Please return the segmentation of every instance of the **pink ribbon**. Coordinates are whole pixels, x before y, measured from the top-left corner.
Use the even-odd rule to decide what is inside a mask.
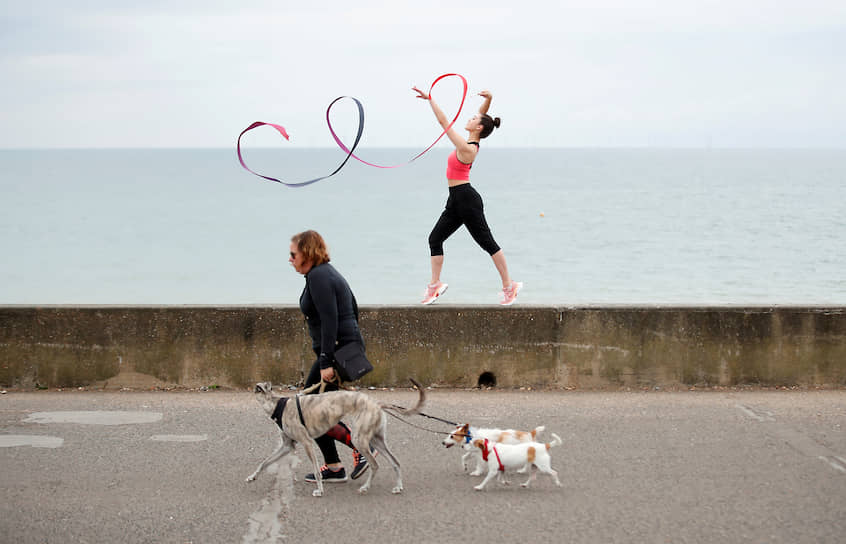
[[[467,95],[468,87],[466,79],[462,75],[455,73],[448,73],[440,76],[434,80],[429,89],[429,97],[432,93],[432,89],[444,78],[455,76],[461,79],[463,86],[463,92],[461,102],[455,116],[450,123],[436,139],[432,144],[405,163],[389,166],[375,164],[364,160],[355,155],[352,151],[347,148],[334,131],[327,115],[327,124],[332,135],[339,147],[353,158],[367,165],[383,169],[395,168],[409,164],[423,155],[436,145],[439,140],[443,137],[456,122],[461,112]]]
[[[328,107],[326,111],[326,121],[329,129],[336,143],[346,153],[346,157],[336,169],[330,174],[303,182],[291,183],[255,172],[246,165],[241,152],[241,138],[246,132],[262,126],[270,126],[278,132],[288,141],[289,136],[285,128],[277,124],[258,121],[253,123],[241,132],[237,140],[236,148],[239,161],[243,168],[253,174],[267,180],[272,181],[291,187],[302,187],[330,177],[338,173],[346,164],[351,157],[367,165],[379,168],[395,168],[409,164],[428,152],[452,127],[458,119],[465,101],[468,87],[466,79],[462,75],[454,73],[448,73],[440,76],[434,80],[429,90],[430,97],[434,88],[442,79],[455,76],[461,79],[463,86],[462,98],[458,110],[450,123],[435,140],[432,144],[405,163],[389,166],[375,164],[364,160],[355,155],[354,151],[360,142],[363,133],[364,119],[364,111],[361,102],[355,98],[343,96],[335,99]],[[343,143],[334,130],[330,121],[330,112],[333,106],[340,100],[348,97],[356,103],[359,113],[359,124],[354,144],[349,148]]]
[[[359,114],[359,124],[356,139],[351,149],[346,151],[347,155],[340,165],[330,174],[306,181],[295,183],[289,183],[276,178],[271,177],[260,174],[252,170],[246,165],[241,152],[241,138],[246,132],[262,126],[269,126],[275,129],[287,140],[289,136],[285,128],[280,125],[258,121],[253,123],[241,132],[238,138],[236,148],[239,161],[243,168],[255,175],[270,181],[273,181],[291,187],[302,187],[330,177],[338,173],[347,162],[360,141],[363,133],[364,115],[363,107],[359,100],[353,97],[346,97],[342,96],[335,99],[328,107],[326,113],[326,118],[328,123],[330,110],[338,101],[344,98],[349,98],[355,102],[357,106]]]

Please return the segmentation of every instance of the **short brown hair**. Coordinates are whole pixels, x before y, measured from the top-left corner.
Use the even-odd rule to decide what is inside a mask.
[[[324,240],[320,234],[313,230],[308,230],[297,234],[292,237],[291,241],[296,244],[298,251],[303,254],[304,259],[311,262],[313,267],[329,262],[330,258],[328,248]]]

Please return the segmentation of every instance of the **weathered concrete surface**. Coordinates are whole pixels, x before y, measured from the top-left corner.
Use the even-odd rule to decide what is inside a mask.
[[[476,386],[482,373],[490,373],[501,387],[530,385],[575,388],[601,388],[691,385],[845,386],[846,382],[846,308],[805,307],[596,307],[574,308],[513,306],[509,308],[438,305],[430,307],[372,306],[361,308],[361,325],[375,370],[362,381],[363,385],[400,386],[411,374],[423,383],[456,386]],[[313,359],[302,315],[294,306],[218,307],[165,306],[161,307],[40,307],[0,306],[0,385],[7,387],[133,386],[143,388],[172,385],[246,387],[258,380],[295,384],[301,381]]]
[[[247,484],[244,480],[276,446],[278,431],[249,392],[239,391],[209,392],[14,392],[0,396],[0,541],[11,543],[227,543],[364,542],[369,544],[483,542],[768,544],[843,543],[846,532],[846,391],[640,392],[430,390],[426,413],[454,421],[471,421],[479,425],[524,429],[544,425],[543,440],[555,433],[565,442],[551,450],[553,468],[560,473],[561,489],[541,474],[528,490],[519,486],[527,477],[513,474],[510,487],[492,482],[484,492],[473,491],[480,478],[461,473],[460,450],[439,444],[448,425],[416,416],[410,420],[417,428],[388,417],[388,443],[403,466],[405,492],[392,495],[393,473],[384,461],[368,495],[358,495],[360,480],[327,486],[325,497],[315,499],[303,477],[309,470],[300,445],[293,457],[301,462],[292,470],[287,462]],[[162,415],[157,420],[113,425],[71,422],[55,416],[88,412]],[[367,392],[379,401],[409,406],[417,393],[399,390]],[[28,445],[2,444],[6,436],[31,438]],[[350,449],[340,446],[340,459],[350,467]]]

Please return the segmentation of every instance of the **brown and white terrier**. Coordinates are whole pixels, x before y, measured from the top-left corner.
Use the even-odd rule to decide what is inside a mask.
[[[486,440],[492,443],[513,444],[536,441],[538,434],[544,430],[545,426],[539,426],[530,431],[522,431],[510,429],[480,428],[467,424],[459,425],[441,442],[447,449],[455,445],[466,445],[477,439]],[[466,451],[462,457],[462,469],[467,472],[470,457],[476,457],[476,468],[469,475],[474,476],[482,475],[485,465],[478,449],[474,448],[465,448]]]
[[[545,473],[550,474],[556,485],[561,486],[557,473],[551,466],[550,448],[562,444],[561,438],[552,432],[553,440],[548,443],[528,442],[530,443],[513,444],[493,443],[486,439],[477,439],[468,444],[463,445],[465,449],[473,448],[479,451],[488,467],[488,472],[484,480],[474,488],[481,491],[496,475],[501,483],[508,484],[505,474],[506,471],[521,469],[531,465],[531,471],[529,479],[520,486],[527,487],[535,478],[538,470]]]

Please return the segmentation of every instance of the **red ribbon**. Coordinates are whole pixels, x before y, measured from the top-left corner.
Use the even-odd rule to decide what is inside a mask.
[[[328,107],[326,111],[326,121],[329,129],[335,141],[347,155],[341,164],[330,174],[303,182],[289,183],[282,180],[261,174],[252,170],[246,165],[241,152],[241,138],[246,132],[262,126],[269,126],[275,129],[287,140],[289,136],[285,128],[277,124],[258,121],[253,123],[241,132],[237,140],[236,148],[239,161],[243,168],[253,174],[267,180],[272,181],[291,187],[302,187],[330,177],[338,173],[346,164],[351,157],[367,165],[379,168],[394,168],[409,164],[423,155],[436,145],[439,140],[447,133],[457,120],[463,107],[467,93],[467,81],[461,74],[449,73],[440,76],[434,80],[429,90],[430,97],[434,88],[442,79],[455,76],[461,79],[463,86],[463,92],[461,102],[455,116],[450,123],[436,139],[432,144],[405,163],[389,166],[375,164],[364,160],[355,155],[354,151],[360,142],[363,133],[364,119],[363,107],[360,101],[353,97],[342,96],[335,99]],[[359,124],[356,138],[352,146],[348,149],[335,132],[330,121],[330,112],[335,103],[344,98],[349,98],[356,103],[359,113]]]
[[[338,173],[347,162],[360,141],[363,133],[364,115],[363,107],[359,100],[353,97],[346,97],[342,96],[335,99],[328,107],[326,113],[326,118],[328,123],[330,110],[338,101],[344,98],[349,98],[355,102],[358,108],[359,114],[359,125],[355,141],[351,149],[347,150],[347,156],[339,166],[330,174],[306,181],[295,183],[289,183],[276,178],[271,177],[260,174],[250,169],[246,164],[242,156],[240,143],[242,135],[251,130],[266,125],[274,128],[287,140],[289,136],[285,128],[276,124],[257,121],[253,123],[241,132],[238,138],[236,148],[239,161],[243,168],[255,175],[290,187],[302,187],[330,177]]]
[[[436,145],[439,140],[443,137],[456,122],[461,112],[467,95],[468,87],[466,79],[462,75],[455,73],[448,73],[440,76],[434,80],[430,87],[428,94],[431,98],[432,91],[438,82],[445,78],[454,76],[461,79],[463,86],[463,92],[461,102],[455,116],[450,123],[436,139],[432,144],[405,163],[389,166],[375,164],[364,160],[352,153],[338,137],[332,127],[327,114],[327,123],[334,139],[341,149],[355,159],[367,165],[379,168],[395,168],[409,164],[423,155]]]

